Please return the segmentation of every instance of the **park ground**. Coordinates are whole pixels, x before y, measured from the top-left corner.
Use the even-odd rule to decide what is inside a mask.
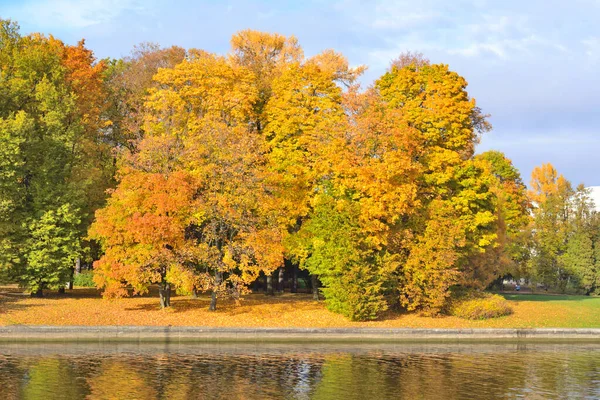
[[[307,327],[330,328],[336,327],[405,328],[541,328],[545,327],[568,328],[600,328],[600,298],[580,296],[529,294],[502,294],[510,303],[514,311],[513,315],[482,321],[471,321],[449,316],[427,317],[412,313],[387,312],[380,320],[365,322],[352,322],[340,315],[328,311],[323,302],[316,302],[307,294],[284,294],[268,297],[263,294],[249,294],[238,304],[232,301],[220,301],[217,312],[208,312],[209,296],[194,299],[186,296],[172,297],[172,308],[163,310],[158,307],[158,298],[152,295],[114,300],[104,300],[96,289],[77,288],[64,294],[49,293],[43,298],[32,298],[13,287],[0,287],[0,325],[120,325],[240,327]]]

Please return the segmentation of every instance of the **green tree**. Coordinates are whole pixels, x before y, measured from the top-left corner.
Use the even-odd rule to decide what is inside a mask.
[[[569,278],[569,272],[559,260],[565,254],[571,227],[572,208],[570,202],[574,194],[571,184],[563,175],[559,175],[555,168],[550,164],[545,164],[533,170],[529,194],[533,207],[533,241],[531,262],[532,276],[534,280],[549,286],[559,287],[564,290]]]
[[[0,175],[0,268],[4,277],[41,294],[43,289],[60,287],[69,281],[74,259],[83,253],[81,243],[95,209],[104,200],[104,191],[112,178],[111,172],[104,173],[107,150],[103,145],[100,131],[102,108],[95,103],[102,94],[102,64],[96,64],[92,54],[80,43],[76,46],[67,46],[55,38],[37,34],[21,37],[18,32],[18,26],[10,21],[0,20],[0,69],[2,76],[0,84],[0,164],[4,167]]]
[[[576,189],[575,193],[570,200],[570,206],[572,210],[570,217],[570,227],[565,252],[560,256],[559,263],[562,267],[568,273],[576,280],[578,285],[588,294],[595,292],[600,285],[600,273],[597,268],[598,264],[596,244],[594,242],[598,236],[600,226],[598,216],[594,209],[595,207],[590,197],[589,189],[586,189],[583,185],[579,185]]]

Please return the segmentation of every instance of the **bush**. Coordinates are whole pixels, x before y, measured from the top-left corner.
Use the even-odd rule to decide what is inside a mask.
[[[472,291],[462,291],[456,294],[453,293],[447,312],[448,314],[462,318],[472,320],[480,320],[510,315],[513,311],[508,302],[501,295]]]
[[[73,284],[74,286],[83,287],[94,287],[96,286],[93,280],[93,271],[91,270],[86,270],[74,275]]]
[[[354,280],[344,276],[337,281],[333,279],[324,279],[328,286],[322,289],[325,298],[325,302],[328,309],[333,312],[339,313],[353,321],[364,321],[377,319],[383,311],[387,310],[388,306],[377,282],[368,281]]]

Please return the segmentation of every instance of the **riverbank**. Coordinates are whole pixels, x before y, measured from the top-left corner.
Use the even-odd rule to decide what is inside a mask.
[[[283,294],[270,297],[260,294],[248,295],[238,305],[232,301],[220,301],[216,312],[208,312],[209,297],[192,298],[185,296],[175,296],[172,300],[172,309],[160,310],[154,293],[144,297],[135,297],[109,301],[103,299],[95,289],[76,289],[65,294],[49,293],[43,298],[32,298],[13,288],[0,288],[0,326],[23,325],[70,326],[199,326],[217,328],[366,328],[461,329],[498,328],[522,329],[537,328],[600,328],[600,299],[581,296],[560,296],[504,294],[515,312],[509,316],[481,321],[471,321],[454,317],[444,316],[435,318],[419,316],[415,313],[401,313],[389,311],[379,320],[366,322],[352,322],[342,316],[328,311],[323,302],[316,302],[307,294]]]
[[[396,329],[374,328],[332,328],[328,329],[294,328],[212,328],[208,327],[98,326],[32,326],[17,325],[0,327],[0,342],[112,342],[167,342],[171,343],[194,342],[332,342],[383,342],[432,341],[577,341],[581,340],[600,342],[600,329],[416,329],[402,328]]]

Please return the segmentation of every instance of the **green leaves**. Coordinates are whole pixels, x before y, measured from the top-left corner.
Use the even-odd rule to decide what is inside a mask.
[[[108,178],[97,170],[103,169],[106,156],[96,129],[100,118],[99,112],[93,113],[91,103],[103,97],[101,92],[94,92],[95,96],[85,97],[78,90],[82,86],[91,91],[94,81],[98,88],[102,66],[92,66],[94,59],[90,52],[81,44],[76,47],[67,46],[52,37],[47,38],[38,34],[20,37],[15,26],[0,20],[0,46],[3,50],[0,59],[0,94],[0,192],[0,268],[2,275],[33,290],[60,286],[68,282],[75,258],[82,254],[81,239],[85,235],[94,206],[103,200]],[[87,55],[78,58],[77,54]]]
[[[70,279],[70,268],[74,260],[81,252],[78,226],[80,222],[77,209],[73,209],[70,205],[65,204],[54,210],[48,210],[37,220],[33,220],[24,227],[28,238],[24,244],[25,262],[18,271],[18,279],[25,284],[33,291],[45,288],[51,288],[56,289]]]

